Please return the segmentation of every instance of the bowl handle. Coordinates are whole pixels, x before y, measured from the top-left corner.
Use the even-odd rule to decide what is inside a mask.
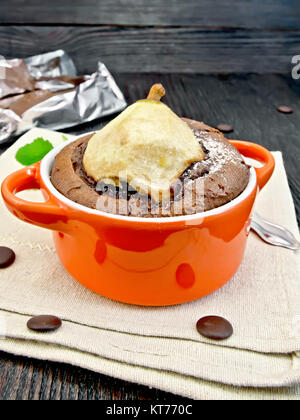
[[[256,173],[257,175],[259,188],[262,189],[271,177],[275,167],[275,161],[273,155],[265,148],[260,145],[251,142],[236,140],[230,140],[230,143],[236,147],[243,156],[251,158],[261,162],[265,165],[260,168],[255,168]]]
[[[55,201],[50,198],[44,203],[37,203],[24,200],[16,196],[18,192],[30,189],[42,189],[39,180],[40,164],[38,163],[15,172],[8,176],[3,182],[1,188],[2,197],[7,207],[11,213],[23,221],[42,227],[53,230],[66,232],[67,220],[68,220],[65,212],[63,208],[58,205]]]

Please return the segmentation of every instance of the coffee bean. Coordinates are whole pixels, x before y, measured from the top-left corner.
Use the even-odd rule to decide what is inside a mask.
[[[227,124],[218,124],[216,128],[220,131],[224,133],[230,133],[234,131],[233,127],[231,125]]]
[[[282,113],[287,114],[291,114],[293,113],[293,109],[287,106],[280,106],[276,108],[278,109],[277,110]]]
[[[197,325],[197,329],[200,334],[205,337],[214,340],[225,340],[232,336],[233,332],[233,328],[231,324],[225,319],[221,317],[215,316],[208,316],[198,320]]]
[[[36,332],[49,332],[54,331],[60,328],[62,324],[62,321],[57,317],[49,315],[44,315],[40,316],[34,317],[28,321],[27,326],[30,330],[32,330]]]
[[[9,248],[0,246],[0,268],[4,268],[8,267],[14,263],[16,256],[13,250]]]

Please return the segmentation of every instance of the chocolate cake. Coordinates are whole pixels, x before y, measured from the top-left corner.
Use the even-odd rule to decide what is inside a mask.
[[[247,186],[249,179],[249,168],[236,148],[227,141],[221,132],[201,122],[183,119],[193,131],[205,154],[205,158],[201,161],[192,163],[170,187],[170,199],[158,203],[148,195],[141,194],[128,184],[121,181],[116,184],[97,182],[86,174],[83,163],[83,158],[89,141],[93,135],[85,136],[67,146],[57,155],[51,174],[51,181],[58,191],[71,200],[87,207],[109,213],[140,217],[160,217],[188,215],[210,210],[226,204],[238,196]]]

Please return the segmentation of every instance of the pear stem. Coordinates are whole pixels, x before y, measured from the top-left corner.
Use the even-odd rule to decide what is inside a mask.
[[[149,100],[153,100],[160,101],[163,96],[165,96],[166,93],[164,87],[163,88],[162,84],[154,84],[151,88],[147,98]]]

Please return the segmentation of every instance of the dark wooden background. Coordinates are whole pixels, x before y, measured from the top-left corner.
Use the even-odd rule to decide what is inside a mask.
[[[258,72],[262,73],[289,72],[291,65],[291,56],[299,54],[300,34],[300,0],[125,0],[53,0],[49,1],[25,0],[0,0],[0,54],[9,57],[30,55],[59,48],[63,48],[72,55],[80,72],[91,72],[95,68],[98,57],[102,59],[113,72],[172,72],[205,73]]]
[[[55,0],[49,1],[19,0],[0,0],[0,55],[7,57],[24,57],[61,48],[66,50],[74,60],[80,73],[89,73],[95,70],[99,58],[110,68],[129,103],[144,97],[150,85],[161,80],[167,91],[166,101],[179,115],[205,121],[212,126],[225,122],[233,125],[235,131],[229,137],[258,142],[272,150],[282,150],[299,224],[300,222],[300,184],[299,177],[300,155],[300,82],[291,79],[291,60],[293,55],[300,55],[300,0],[83,0]],[[0,353],[0,399],[143,399],[184,402],[183,398],[70,366],[33,360]],[[100,128],[109,118],[73,128],[66,131],[77,134]],[[293,106],[294,111],[292,115],[279,114],[275,108],[279,105]],[[1,145],[0,154],[8,145]]]

